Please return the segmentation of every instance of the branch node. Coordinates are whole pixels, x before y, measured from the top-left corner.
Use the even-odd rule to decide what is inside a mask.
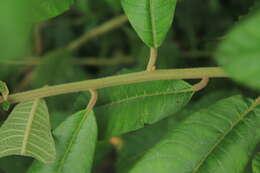
[[[91,98],[87,106],[88,111],[89,110],[92,110],[94,107],[97,101],[98,95],[97,91],[94,89],[90,89],[89,91],[91,95]]]

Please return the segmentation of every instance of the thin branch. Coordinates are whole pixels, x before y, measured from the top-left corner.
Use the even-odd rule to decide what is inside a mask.
[[[87,32],[79,38],[69,44],[67,47],[68,50],[73,51],[81,47],[81,46],[89,41],[94,38],[98,36],[108,32],[119,27],[124,24],[128,21],[127,17],[125,15],[121,15],[121,16],[115,18],[95,28],[88,32]]]
[[[121,26],[122,25],[126,22],[127,22],[127,17],[123,15],[118,17],[117,17],[105,23],[98,27],[93,29],[94,30],[89,31],[84,34],[79,38],[74,41],[73,41],[64,48],[67,49],[70,51],[73,51],[79,48],[84,44],[94,38],[101,35],[106,33]],[[22,80],[22,83],[27,83],[31,81],[26,80],[29,78],[24,78],[26,79]],[[34,74],[30,74],[28,75],[32,75]],[[33,71],[30,72],[33,73]],[[33,80],[33,78],[30,79]],[[26,86],[25,84],[24,86]]]
[[[82,91],[86,91],[90,89],[98,89],[108,87],[128,84],[133,83],[145,82],[149,81],[162,80],[185,79],[191,79],[214,78],[225,78],[229,76],[219,67],[210,67],[208,68],[194,68],[180,69],[162,70],[158,70],[151,73],[146,71],[115,76],[102,78],[83,81],[64,84],[54,86],[50,86],[42,88],[20,93],[9,95],[8,100],[13,103],[22,102],[31,100],[39,98],[43,98],[58,95],[76,92]],[[3,103],[3,98],[0,97],[0,103]]]
[[[157,70],[156,69],[156,63],[158,54],[157,50],[158,52],[157,48],[151,48],[150,51],[150,56],[149,61],[147,67],[147,71],[150,72]]]
[[[133,57],[125,56],[121,56],[123,57],[102,58],[94,57],[86,57],[74,58],[73,61],[74,64],[80,65],[85,66],[83,65],[89,66],[87,65],[96,66],[112,66],[126,64],[130,64],[136,61],[135,60]],[[26,61],[27,60],[20,61],[4,60],[0,60],[1,65],[2,64],[11,65],[27,65],[34,66],[38,65],[42,63],[42,61],[40,58],[36,57],[32,58],[31,58]]]
[[[97,101],[98,95],[97,91],[93,89],[90,89],[89,91],[91,94],[91,98],[87,106],[88,111],[89,110],[92,110],[94,107]]]

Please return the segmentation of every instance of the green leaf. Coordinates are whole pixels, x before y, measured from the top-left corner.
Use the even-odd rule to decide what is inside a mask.
[[[48,53],[43,59],[44,59],[41,63],[41,64],[37,66],[32,84],[34,88],[42,87],[46,85],[55,85],[63,83],[72,82],[80,80],[82,80],[85,78],[85,74],[83,70],[79,67],[76,67],[75,62],[74,64],[73,58],[67,50],[63,49],[60,49],[53,52]]]
[[[0,22],[1,20],[0,35],[1,38],[0,43],[0,80],[8,80],[9,85],[11,80],[15,80],[13,79],[18,78],[17,74],[21,74],[20,69],[13,65],[8,65],[2,62],[10,61],[8,60],[14,61],[18,59],[26,59],[29,55],[31,47],[31,36],[30,38],[31,30],[32,25],[25,20],[28,19],[29,4],[23,1],[5,0],[1,0],[0,11]]]
[[[204,96],[195,102],[191,102],[183,109],[177,113],[155,124],[146,127],[137,131],[127,134],[123,136],[123,149],[118,153],[117,170],[118,173],[128,173],[135,164],[140,160],[141,160],[145,153],[157,144],[167,134],[169,130],[173,130],[173,128],[177,128],[182,121],[200,108],[207,108],[210,104],[214,103],[220,99],[224,98],[228,95],[230,95],[230,90],[224,90],[222,91],[215,91]]]
[[[51,133],[50,129],[49,116],[48,109],[45,102],[42,100],[37,99],[37,100],[21,103],[16,106],[8,118],[4,123],[0,129],[0,157],[12,155],[18,155],[29,156],[35,158],[44,163],[54,162],[55,156],[55,148],[53,139]]]
[[[260,71],[260,53],[259,49],[260,39],[260,13],[259,11],[253,15],[248,16],[247,20],[243,20],[227,35],[225,40],[221,43],[217,51],[215,56],[219,64],[223,65],[225,71],[233,78],[237,81],[254,88],[260,89],[260,81],[258,80]]]
[[[257,153],[254,157],[253,161],[252,162],[252,167],[253,173],[260,173],[260,153]]]
[[[31,167],[28,172],[31,173],[69,173],[73,172],[80,173],[90,173],[94,155],[97,138],[97,127],[95,117],[93,111],[89,110],[82,110],[71,116],[55,129],[54,134],[56,140],[57,158],[54,163],[50,164],[43,164],[39,162],[35,161]]]
[[[33,21],[40,21],[44,20],[57,16],[61,14],[70,8],[70,7],[74,2],[74,0],[29,0],[28,2],[30,3],[31,7],[32,7],[30,12],[34,15],[31,16]]]
[[[170,128],[177,127],[178,121],[177,122],[175,116],[172,116],[168,118],[157,123],[144,128],[134,132],[127,134],[122,137],[123,143],[123,147],[118,154],[117,167],[117,173],[128,173],[132,166],[136,164],[143,156],[148,150],[156,145],[163,137],[167,133]]]
[[[154,47],[156,48],[160,46],[165,38],[168,31],[171,26],[173,20],[174,12],[176,6],[177,0],[122,0],[122,5],[125,12],[128,17],[130,22],[134,28],[141,39],[150,47]]]
[[[118,12],[116,13],[120,12],[121,8],[120,0],[104,0],[106,1],[108,6],[114,10],[112,11]]]
[[[141,160],[133,167],[129,173],[167,173],[171,172],[184,173],[190,172],[195,173],[199,172],[202,173],[206,172],[215,173],[233,173],[242,172],[245,168],[252,152],[259,140],[258,132],[260,125],[260,107],[253,101],[248,99],[246,100],[237,95],[220,101],[213,105],[194,114],[181,123],[177,128],[173,127],[163,139],[154,147],[144,154]]]
[[[190,91],[186,91],[192,87],[187,83],[181,80],[167,80],[165,81],[156,81],[119,86],[107,88],[99,90],[99,99],[97,103],[95,108],[95,112],[97,117],[97,121],[99,129],[99,136],[101,139],[106,138],[117,136],[130,131],[136,130],[145,126],[145,124],[152,124],[169,116],[177,112],[187,104],[191,98],[194,93]],[[90,97],[86,97],[84,102],[80,102],[85,103]]]

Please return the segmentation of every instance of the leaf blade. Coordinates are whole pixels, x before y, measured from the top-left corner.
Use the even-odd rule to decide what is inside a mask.
[[[70,8],[70,7],[74,2],[74,0],[61,0],[63,1],[57,0],[40,0],[34,1],[36,0],[30,0],[31,8],[32,6],[31,11],[33,15],[31,19],[35,22],[46,20],[53,17],[57,16],[61,14]]]
[[[136,130],[145,126],[145,124],[152,124],[175,113],[185,106],[189,101],[193,95],[193,91],[188,91],[192,86],[181,80],[169,80],[167,81],[156,81],[140,83],[114,87],[107,88],[99,90],[99,99],[96,105],[95,110],[98,125],[99,129],[99,136],[101,139],[113,137],[123,134],[130,131]],[[84,101],[88,100],[89,96],[85,96]]]
[[[158,144],[145,155],[140,162],[136,164],[134,168],[129,172],[132,173],[147,172],[151,173],[156,172],[165,173],[170,171],[182,173],[187,172],[197,173],[210,172],[214,173],[227,172],[232,173],[243,171],[250,156],[247,154],[254,150],[254,147],[259,139],[257,132],[254,128],[259,127],[260,119],[260,110],[253,101],[249,101],[250,105],[240,97],[233,97],[223,100],[206,109],[200,111],[187,118],[178,128],[173,130]]]
[[[21,103],[15,107],[11,114],[3,125],[0,130],[0,138],[1,136],[0,145],[0,157],[11,155],[16,155],[29,156],[37,159],[45,163],[52,162],[55,158],[55,151],[54,142],[50,130],[49,116],[47,107],[45,101],[36,99],[38,100],[22,103]]]
[[[175,9],[177,1],[175,0],[122,0],[122,5],[125,12],[128,17],[130,22],[134,28],[141,39],[150,47],[155,47],[155,48],[159,47],[162,43],[172,23],[173,17],[173,13]]]
[[[226,38],[219,46],[215,54],[215,57],[218,63],[223,66],[225,71],[236,81],[253,88],[260,89],[260,83],[257,79],[259,75],[260,71],[260,61],[259,57],[260,55],[258,46],[260,43],[260,30],[258,29],[260,26],[259,22],[260,18],[260,14],[258,10],[254,10],[251,15],[247,16],[247,20],[243,20],[239,23],[236,26],[226,37]],[[246,67],[249,67],[245,70],[242,70]]]
[[[71,116],[55,129],[54,134],[57,140],[57,146],[56,144],[57,152],[57,158],[54,163],[47,165],[35,161],[31,167],[28,172],[31,173],[35,172],[40,173],[47,173],[74,172],[83,173],[90,172],[94,154],[97,137],[97,128],[95,119],[93,111],[87,110],[82,110]]]

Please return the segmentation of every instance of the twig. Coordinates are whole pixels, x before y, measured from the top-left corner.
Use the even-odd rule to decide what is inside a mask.
[[[126,84],[143,82],[159,80],[187,79],[191,79],[214,78],[225,78],[229,76],[219,67],[210,67],[208,68],[191,68],[183,69],[161,70],[157,70],[151,73],[146,71],[144,72],[140,72],[121,75],[96,79],[64,84],[53,86],[46,87],[25,92],[9,95],[8,100],[13,103],[22,102],[31,100],[39,98],[43,98],[58,95],[76,92],[89,90],[90,89],[96,89]],[[0,98],[0,103],[4,101]]]
[[[94,38],[98,36],[106,33],[110,31],[119,27],[128,21],[127,17],[124,15],[117,17],[95,28],[88,32],[87,32],[79,38],[69,44],[67,47],[68,50],[73,51],[81,47],[81,46],[89,41]]]
[[[135,60],[133,57],[125,56],[121,56],[123,57],[102,58],[94,57],[86,57],[74,58],[73,61],[74,64],[80,65],[85,66],[83,65],[90,66],[88,65],[95,66],[110,66],[126,64],[130,64],[136,61]],[[0,60],[0,64],[13,65],[27,65],[34,66],[38,65],[42,63],[41,59],[37,57],[35,57],[25,61],[20,61],[4,60],[6,61]]]

